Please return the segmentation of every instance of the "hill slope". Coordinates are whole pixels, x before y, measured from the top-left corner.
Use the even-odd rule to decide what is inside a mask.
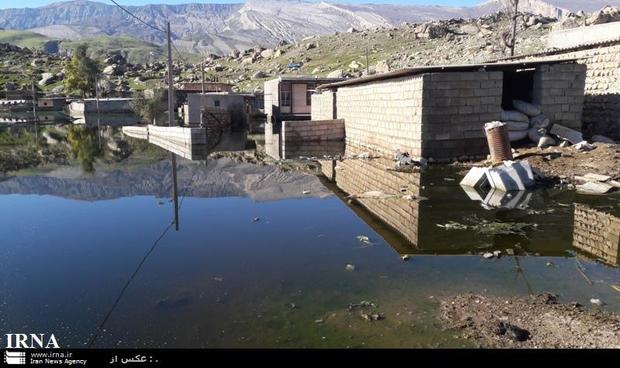
[[[370,4],[359,5],[287,0],[249,0],[244,4],[197,4],[129,6],[128,9],[150,24],[163,29],[167,20],[171,21],[171,27],[175,38],[184,49],[198,52],[226,54],[234,49],[243,50],[256,46],[273,46],[282,40],[293,41],[312,35],[322,35],[345,31],[351,27],[359,29],[397,26],[404,22],[419,22],[432,20],[456,18],[472,18],[495,12],[503,8],[502,0],[491,0],[475,7],[460,7]],[[54,38],[78,39],[87,36],[104,35],[115,36],[124,35],[159,44],[165,42],[165,34],[139,24],[114,5],[81,0],[56,3],[42,8],[0,9],[0,27],[8,29],[29,30]],[[620,5],[620,0],[521,0],[521,11],[550,16],[561,16],[568,12],[582,9],[589,11],[598,9],[605,5]]]

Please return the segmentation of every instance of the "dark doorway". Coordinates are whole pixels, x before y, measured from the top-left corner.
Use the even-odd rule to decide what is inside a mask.
[[[513,110],[512,101],[515,100],[520,100],[532,103],[533,84],[535,69],[523,69],[525,70],[508,71],[504,71],[503,76],[502,108],[505,110]]]

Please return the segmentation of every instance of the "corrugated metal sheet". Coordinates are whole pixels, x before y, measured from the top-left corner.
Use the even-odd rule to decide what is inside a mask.
[[[497,71],[510,70],[535,67],[544,64],[552,64],[561,63],[574,62],[578,59],[554,59],[552,60],[524,61],[518,62],[502,62],[476,64],[446,65],[416,67],[406,68],[386,73],[367,76],[319,86],[318,89],[330,89],[347,86],[385,80],[401,77],[428,73],[451,72],[484,71]]]

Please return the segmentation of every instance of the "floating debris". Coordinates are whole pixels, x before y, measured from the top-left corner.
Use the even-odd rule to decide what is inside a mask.
[[[378,321],[383,320],[385,319],[385,315],[382,313],[376,313],[370,314],[366,313],[362,313],[359,315],[363,318],[362,319],[369,321]]]
[[[600,306],[604,305],[603,301],[599,299],[595,298],[591,298],[593,299],[590,299],[590,303],[596,305]]]
[[[347,264],[345,267],[345,270],[348,271],[355,271],[356,269],[356,267],[355,266],[351,264]]]
[[[474,217],[470,219],[471,225],[451,221],[445,224],[437,224],[438,227],[441,227],[447,230],[472,230],[482,235],[490,236],[493,235],[517,235],[527,237],[526,231],[537,227],[537,224],[491,221],[478,218],[474,216]]]
[[[368,301],[362,301],[359,303],[350,303],[347,305],[347,309],[348,311],[352,311],[359,308],[376,308],[376,304],[372,302]]]
[[[306,190],[305,189],[302,193],[303,195],[307,195],[311,193],[310,191]]]
[[[483,258],[487,259],[491,259],[494,258],[494,254],[490,252],[488,252],[483,254]]]
[[[220,277],[213,277],[213,280],[219,282],[223,282],[224,279]]]
[[[322,319],[318,319],[314,321],[314,323],[319,324],[325,323],[324,322],[324,320]]]
[[[356,237],[358,241],[364,244],[368,245],[372,245],[373,244],[368,236],[360,235],[359,235]]]
[[[409,255],[402,255],[401,258],[402,260],[407,261],[412,257]]]
[[[610,287],[616,291],[620,292],[620,286],[616,285],[610,285]]]
[[[251,221],[255,222],[259,222],[260,220],[260,218],[258,217],[256,217]]]

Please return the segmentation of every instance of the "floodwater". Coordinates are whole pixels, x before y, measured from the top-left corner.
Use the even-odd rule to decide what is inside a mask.
[[[606,310],[620,312],[620,294],[609,286],[620,283],[617,249],[596,249],[605,230],[591,220],[602,213],[620,217],[620,196],[588,197],[550,188],[505,196],[467,193],[458,185],[463,170],[445,165],[415,173],[390,172],[388,159],[320,160],[327,177],[226,157],[190,161],[176,156],[176,173],[170,153],[147,143],[121,136],[117,129],[79,128],[70,141],[66,160],[0,175],[0,219],[2,237],[0,251],[0,330],[10,333],[54,333],[62,347],[185,348],[220,347],[467,347],[470,343],[443,329],[437,317],[439,297],[465,292],[522,296],[542,292],[558,293],[561,301],[576,301],[589,307],[591,297],[604,300]],[[22,143],[36,135],[0,127],[0,138],[19,134]],[[484,259],[480,252],[502,250],[502,258]],[[51,137],[62,142],[62,135],[76,128],[62,126]],[[366,321],[361,313],[384,315],[381,321]],[[593,240],[583,239],[589,228]],[[358,152],[347,146],[347,156]],[[177,197],[172,197],[176,177]]]

